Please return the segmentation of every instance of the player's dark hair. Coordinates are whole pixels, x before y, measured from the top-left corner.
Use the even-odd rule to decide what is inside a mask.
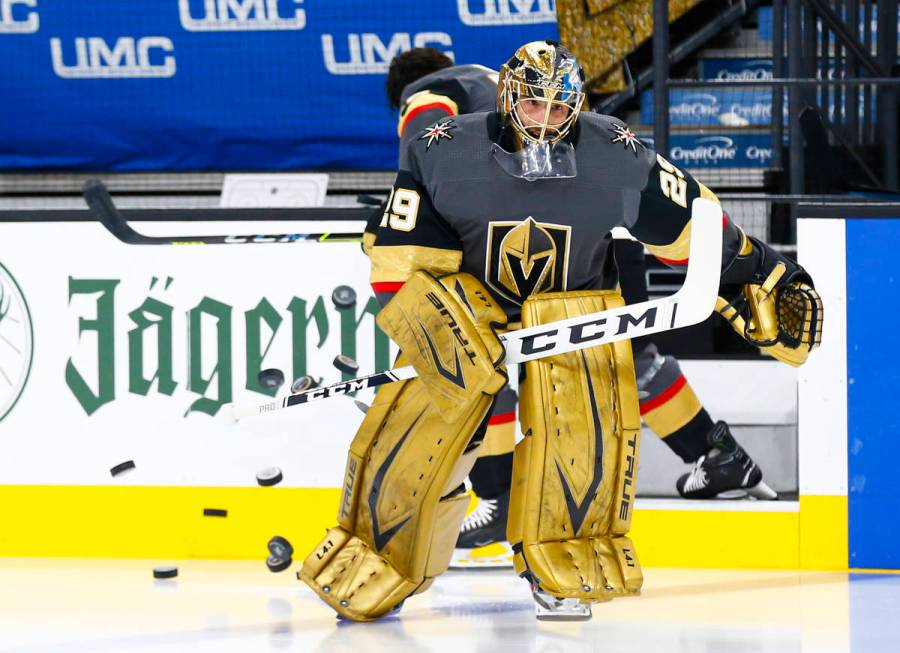
[[[399,109],[403,88],[409,84],[431,73],[454,65],[454,61],[438,49],[418,47],[397,55],[391,62],[386,81],[386,89],[390,106],[394,109]]]

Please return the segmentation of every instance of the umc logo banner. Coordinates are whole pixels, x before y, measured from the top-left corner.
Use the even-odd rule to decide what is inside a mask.
[[[112,172],[215,170],[284,171],[302,169],[371,170],[397,168],[397,121],[384,100],[384,76],[393,57],[414,47],[435,47],[456,62],[497,67],[524,42],[557,37],[553,0],[457,0],[418,4],[403,0],[133,0],[114,2],[107,0],[0,0],[0,61],[16,62],[0,69],[0,90],[15,102],[0,102],[0,169],[39,170],[51,168],[106,170]]]
[[[474,26],[491,26],[556,23],[555,0],[457,0],[458,10],[460,19],[465,25]]]
[[[306,25],[306,11],[296,5],[302,5],[305,0],[236,0],[178,0],[180,22],[184,29],[192,32],[203,31],[250,31],[273,30],[302,30]],[[283,16],[280,7],[285,7]]]
[[[50,40],[53,69],[57,76],[64,78],[166,78],[174,76],[176,72],[176,58],[167,53],[175,52],[171,39],[163,36],[148,36],[143,38],[124,37],[118,38],[112,47],[102,37],[75,37],[74,42],[75,64],[67,64],[64,57],[62,40],[54,37]]]
[[[415,47],[429,47],[440,49],[452,46],[452,37],[446,32],[422,32],[413,34],[400,32],[392,34],[387,44],[376,33],[347,33],[347,61],[339,61],[335,49],[334,35],[325,33],[321,37],[323,54],[326,70],[333,75],[356,75],[387,74],[391,61],[394,57]],[[454,52],[447,50],[443,51],[450,59],[454,59]]]
[[[34,33],[39,30],[39,16],[37,11],[28,11],[37,7],[37,0],[0,0],[0,34],[25,34]]]

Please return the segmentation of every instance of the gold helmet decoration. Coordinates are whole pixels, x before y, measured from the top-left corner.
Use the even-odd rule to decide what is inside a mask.
[[[522,145],[544,143],[554,144],[562,140],[574,125],[585,99],[583,70],[572,52],[555,41],[548,40],[530,42],[520,47],[500,69],[498,85],[497,109],[504,123],[511,126]],[[543,119],[536,118],[534,110],[526,112],[524,103],[538,101],[542,103]],[[566,108],[565,118],[559,119],[561,105]]]

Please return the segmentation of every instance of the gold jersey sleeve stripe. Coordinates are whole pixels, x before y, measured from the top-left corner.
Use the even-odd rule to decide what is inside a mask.
[[[738,255],[743,257],[747,256],[753,252],[753,247],[752,243],[744,231],[740,226],[736,225],[734,226],[739,230],[741,234],[742,244]]]
[[[656,257],[665,262],[679,264],[683,264],[687,263],[689,252],[691,229],[691,224],[689,221],[679,235],[672,243],[665,245],[655,245],[644,243],[647,250]]]
[[[458,271],[462,260],[462,251],[411,245],[380,246],[376,244],[370,249],[371,268],[370,283],[387,282],[405,282],[416,270],[425,270],[437,276]]]
[[[650,429],[660,437],[664,438],[682,428],[702,410],[702,405],[689,384],[683,381],[683,376],[676,380],[677,390],[669,396],[665,397],[661,396],[664,400],[660,402],[654,402],[654,407],[646,411],[647,401],[641,408],[642,417]]]
[[[479,450],[479,457],[500,455],[512,453],[515,446],[515,416],[513,413],[513,419],[509,421],[495,421],[493,417],[489,422],[485,437]]]
[[[457,103],[447,96],[435,94],[429,91],[425,90],[410,96],[403,108],[399,118],[397,130],[398,137],[401,137],[406,126],[414,117],[425,111],[433,110],[441,110],[452,116],[458,115],[459,111]]]
[[[709,200],[715,202],[716,204],[720,204],[718,197],[707,187],[703,183],[697,182],[699,189],[701,198]]]
[[[688,260],[691,229],[691,222],[689,221],[678,236],[672,243],[665,245],[655,245],[644,243],[647,250],[653,255],[665,263],[679,265],[687,264]],[[699,187],[700,197],[720,204],[719,200],[714,193],[701,183],[697,182]],[[752,251],[752,246],[743,231],[738,225],[733,225],[741,231],[742,239],[741,256]],[[729,221],[723,211],[722,226],[724,230]]]
[[[369,232],[364,232],[362,240],[362,249],[366,255],[371,255],[371,251],[374,246],[376,234]]]

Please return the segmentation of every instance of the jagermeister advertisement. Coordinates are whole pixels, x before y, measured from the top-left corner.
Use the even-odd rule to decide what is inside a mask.
[[[342,467],[345,450],[363,415],[352,400],[342,397],[233,423],[223,416],[226,403],[262,403],[289,391],[291,380],[308,374],[324,385],[351,377],[332,366],[338,353],[358,361],[361,375],[389,368],[395,349],[373,321],[379,307],[368,285],[368,261],[355,243],[302,243],[243,246],[138,246],[119,243],[95,223],[4,223],[0,225],[0,479],[7,484],[110,483],[109,467],[125,459],[137,463],[127,482],[167,485],[253,485],[256,469],[276,465],[285,470],[285,484],[308,487],[331,486]],[[286,383],[278,390],[260,382],[260,371],[274,368],[282,372]],[[331,295],[340,284],[355,289],[356,303],[336,305]],[[368,404],[372,395],[356,397]]]

